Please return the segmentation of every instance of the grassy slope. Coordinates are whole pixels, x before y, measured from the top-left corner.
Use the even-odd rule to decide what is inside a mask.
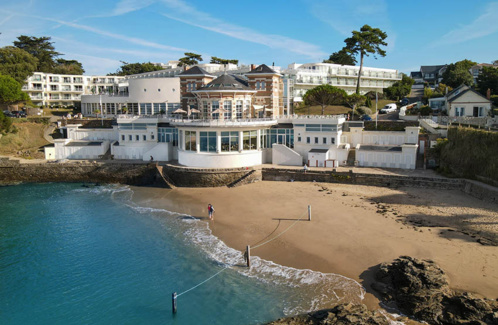
[[[49,126],[39,123],[28,122],[23,119],[14,119],[13,126],[17,129],[17,133],[10,133],[1,137],[0,140],[0,155],[14,156],[26,158],[44,159],[43,147],[49,143],[43,137],[45,129]]]

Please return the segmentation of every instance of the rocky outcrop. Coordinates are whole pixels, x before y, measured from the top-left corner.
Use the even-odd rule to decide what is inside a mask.
[[[498,324],[498,302],[479,298],[469,293],[457,294],[450,289],[448,279],[443,270],[432,261],[426,260],[420,260],[406,256],[402,256],[389,264],[383,263],[376,274],[376,283],[372,284],[372,288],[377,291],[385,302],[394,302],[399,310],[405,314],[430,324],[446,325],[453,324],[463,325],[480,324]]]
[[[283,318],[267,324],[270,325],[326,325],[342,325],[355,324],[360,325],[364,324],[373,325],[388,325],[389,323],[388,319],[378,311],[369,311],[365,305],[359,305],[348,304],[344,305],[339,305],[331,309],[327,309],[314,312],[303,315],[293,316],[295,317]]]

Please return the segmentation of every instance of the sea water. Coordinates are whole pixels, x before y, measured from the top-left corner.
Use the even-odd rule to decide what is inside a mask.
[[[80,184],[49,183],[45,184],[28,184],[0,187],[0,324],[258,324],[278,318],[330,306],[340,302],[361,302],[365,291],[357,282],[342,276],[286,267],[252,256],[251,269],[247,269],[241,252],[228,247],[211,233],[206,222],[189,216],[158,209],[137,206],[132,203],[133,190],[119,184],[100,186]],[[172,292],[178,292],[176,315],[172,313]]]

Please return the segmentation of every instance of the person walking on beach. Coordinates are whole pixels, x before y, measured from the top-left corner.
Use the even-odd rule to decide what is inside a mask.
[[[210,204],[208,204],[208,212],[209,218],[210,220],[214,220],[213,215],[214,211],[215,211],[213,206]]]
[[[304,165],[304,166],[303,170],[305,174],[308,170],[308,167],[305,163]]]

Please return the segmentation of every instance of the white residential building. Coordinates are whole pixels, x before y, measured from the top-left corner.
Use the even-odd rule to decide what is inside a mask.
[[[359,69],[359,66],[354,66],[324,63],[313,63],[299,64],[293,63],[288,66],[288,68],[281,71],[284,77],[284,102],[295,103],[302,102],[304,94],[309,90],[317,86],[324,84],[328,84],[343,89],[349,94],[355,93]],[[395,82],[401,80],[401,75],[398,70],[363,67],[360,92],[363,94],[372,91],[382,92],[384,88],[390,87]]]
[[[36,72],[28,79],[21,89],[29,95],[34,105],[39,106],[79,106],[81,99],[81,95],[96,93],[116,93],[118,90],[117,84],[125,77],[117,76],[98,76],[76,75],[68,75]]]
[[[443,97],[431,98],[429,100],[429,105],[432,109],[444,111],[451,117],[477,117],[482,118],[488,116],[491,109],[491,101],[473,89],[463,84],[462,85],[454,89]]]

